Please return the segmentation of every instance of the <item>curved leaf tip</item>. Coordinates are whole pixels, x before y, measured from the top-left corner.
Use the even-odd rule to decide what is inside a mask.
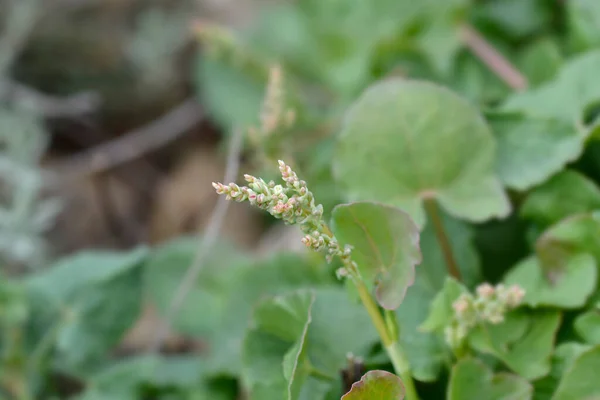
[[[371,400],[375,399],[384,400],[403,400],[405,395],[405,388],[400,378],[393,374],[385,371],[377,370],[367,372],[358,382],[353,384],[351,390],[340,399],[343,400]]]

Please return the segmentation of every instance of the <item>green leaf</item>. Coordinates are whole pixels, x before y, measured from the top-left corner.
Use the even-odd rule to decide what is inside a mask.
[[[419,328],[420,329],[426,332],[440,331],[451,323],[454,313],[452,305],[462,294],[469,292],[462,284],[451,277],[448,277],[443,288],[435,297],[431,303],[428,317]]]
[[[554,176],[547,182],[531,191],[524,202],[521,207],[520,213],[524,218],[532,220],[540,227],[545,228],[571,215],[580,213],[589,212],[600,208],[600,188],[591,180],[581,173],[571,170],[565,170]]]
[[[207,362],[215,374],[239,375],[241,368],[241,361],[239,355],[241,351],[242,341],[250,320],[253,305],[264,296],[271,296],[283,294],[291,290],[326,287],[330,286],[335,282],[326,269],[319,265],[312,265],[301,255],[290,253],[280,253],[263,260],[258,260],[252,264],[233,271],[234,275],[230,286],[222,294],[224,301],[221,318],[209,331],[206,336],[209,347],[218,350],[209,352]],[[196,312],[191,318],[195,321],[204,317],[203,313]]]
[[[478,360],[466,358],[461,360],[453,367],[448,388],[447,400],[478,400],[482,399],[491,400],[528,400],[532,398],[533,390],[532,386],[524,379],[516,375],[505,373],[494,374],[484,363]]]
[[[554,225],[547,230],[537,239],[536,246],[536,252],[541,263],[544,274],[552,280],[561,274],[568,264],[568,260],[575,255],[583,253],[589,253],[595,257],[597,264],[600,259],[600,213],[596,212],[578,214],[567,218]]]
[[[391,373],[384,371],[375,370],[367,372],[360,381],[353,384],[351,390],[340,399],[345,400],[400,400],[404,399],[405,393],[404,385],[399,377]]]
[[[348,111],[339,138],[333,162],[334,177],[346,188],[348,197],[354,200],[375,200],[398,206],[408,212],[420,227],[425,221],[422,201],[434,198],[452,215],[472,221],[483,221],[495,217],[504,217],[510,212],[510,205],[501,185],[493,171],[496,148],[494,137],[484,120],[473,105],[449,90],[429,82],[398,79],[390,79],[375,84],[365,91]]]
[[[473,11],[487,24],[501,30],[503,34],[508,36],[513,39],[521,39],[533,35],[538,31],[545,29],[547,25],[552,17],[551,10],[544,1],[530,0],[494,0],[496,1],[483,3]]]
[[[576,318],[574,322],[574,326],[575,330],[580,337],[586,342],[595,345],[600,345],[600,309],[588,311],[580,315]]]
[[[225,306],[228,300],[228,294],[233,281],[242,268],[246,268],[249,263],[246,256],[235,250],[232,246],[225,243],[219,243],[212,250],[205,260],[197,280],[173,322],[174,328],[179,332],[196,335],[204,335],[212,332],[222,318]],[[192,264],[198,248],[198,239],[193,237],[186,237],[173,240],[154,250],[147,265],[144,278],[145,290],[149,298],[157,307],[159,312],[164,315],[168,310],[172,298],[188,269]],[[198,311],[198,306],[202,304],[202,313]]]
[[[508,98],[501,109],[505,111],[520,112],[530,117],[557,119],[571,124],[573,131],[578,133],[583,138],[588,136],[589,130],[585,128],[585,122],[584,118],[586,109],[600,100],[600,83],[594,79],[597,71],[597,66],[600,61],[600,51],[594,50],[573,58],[563,66],[556,79],[538,88],[525,92],[515,94]]]
[[[578,51],[597,48],[600,44],[600,5],[594,0],[574,0],[567,3],[567,12],[569,31],[572,46]]]
[[[197,61],[197,79],[202,95],[202,104],[206,107],[208,112],[221,126],[229,129],[241,126],[252,126],[256,124],[265,93],[266,79],[260,79],[244,70],[242,66],[237,66],[224,60],[209,56],[204,52]]]
[[[543,270],[537,257],[530,257],[516,265],[505,277],[505,283],[509,285],[516,284],[522,287],[525,291],[524,303],[534,307],[547,306],[561,308],[577,308],[584,305],[596,288],[598,271],[595,259],[590,254],[581,254],[568,259],[560,274],[556,274],[551,281],[544,275]]]
[[[550,374],[542,379],[538,380],[534,383],[535,387],[535,395],[534,400],[550,400],[555,392],[560,380],[563,376],[565,371],[569,369],[580,355],[589,350],[591,346],[573,342],[567,342],[562,344],[558,345],[552,357],[552,365]]]
[[[420,244],[424,259],[417,271],[415,283],[408,292],[402,306],[397,309],[397,318],[401,327],[400,334],[400,342],[407,355],[413,376],[418,380],[426,382],[435,381],[439,375],[452,361],[452,356],[441,334],[423,332],[420,327],[426,319],[430,311],[429,307],[434,298],[443,288],[448,275],[444,261],[444,257],[437,240],[433,226],[429,224],[422,233]],[[449,238],[452,250],[466,286],[471,287],[481,280],[478,254],[472,243],[473,233],[469,226],[461,222],[443,215],[443,223]]]
[[[550,361],[554,346],[555,338],[561,319],[561,314],[554,311],[535,311],[528,316],[527,328],[524,332],[512,333],[514,341],[507,343],[505,335],[491,333],[491,341],[485,341],[486,332],[498,330],[505,332],[511,331],[506,328],[507,322],[497,325],[486,324],[479,332],[474,332],[478,340],[471,340],[471,344],[477,347],[479,351],[493,355],[505,363],[510,369],[529,380],[535,380],[548,374],[550,370]],[[521,314],[519,313],[511,313],[507,315],[507,320]]]
[[[507,186],[519,190],[524,190],[542,182],[561,169],[569,162],[579,157],[582,153],[585,137],[574,130],[571,122],[563,121],[554,117],[533,117],[513,112],[496,112],[488,114],[488,118],[498,142],[498,155],[496,161],[496,169],[502,180]]]
[[[85,252],[61,260],[48,269],[29,278],[26,284],[36,303],[37,318],[51,318],[53,326],[44,328],[54,338],[56,349],[56,362],[69,371],[77,374],[105,359],[109,350],[118,343],[137,318],[141,308],[141,268],[149,253],[145,247],[126,253],[98,252]]]
[[[367,285],[375,285],[377,301],[385,308],[391,310],[396,309],[402,302],[409,286],[414,283],[415,275],[415,265],[420,263],[422,258],[419,247],[419,231],[408,215],[399,209],[389,206],[368,202],[359,202],[336,206],[332,212],[332,230],[341,243],[353,246],[352,259],[357,263],[362,276],[367,280]]]
[[[552,400],[595,399],[600,398],[600,385],[598,385],[598,371],[600,368],[600,346],[596,346],[580,355],[566,371],[552,399]]]
[[[255,315],[255,324],[247,334],[243,348],[243,373],[244,379],[251,389],[251,399],[278,400],[285,398],[296,398],[304,400],[324,400],[326,395],[337,381],[339,372],[347,365],[347,354],[351,353],[358,357],[366,357],[373,346],[379,339],[364,308],[360,305],[349,302],[345,291],[340,288],[314,290],[317,299],[311,307],[310,324],[305,332],[299,332],[300,322],[306,314],[301,313],[297,306],[290,306],[288,300],[294,293],[281,296],[284,302],[275,303],[271,300],[266,300],[267,308],[259,306]],[[295,340],[292,336],[299,336]]]
[[[309,367],[306,363],[306,358],[302,357],[309,325],[311,321],[311,308],[315,300],[315,293],[308,291],[299,291],[287,295],[275,297],[264,301],[257,306],[253,318],[254,327],[250,329],[245,339],[243,355],[244,377],[249,386],[251,398],[272,399],[285,398],[289,400],[298,399],[302,385],[308,377],[308,371]]]
[[[546,38],[534,42],[523,49],[520,54],[518,61],[518,65],[521,71],[526,75],[528,82],[531,87],[535,87],[547,82],[555,77],[562,66],[563,60],[560,47],[556,41]]]

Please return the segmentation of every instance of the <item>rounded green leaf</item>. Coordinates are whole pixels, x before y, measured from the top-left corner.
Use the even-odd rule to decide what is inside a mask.
[[[367,372],[360,381],[353,384],[351,390],[340,399],[344,400],[400,400],[404,399],[405,393],[404,385],[399,377],[386,371],[375,370]]]
[[[332,228],[337,238],[344,244],[353,246],[352,259],[357,263],[362,276],[366,279],[368,284],[376,286],[376,296],[379,303],[386,309],[396,309],[401,303],[409,286],[414,283],[415,275],[415,265],[420,263],[422,258],[419,247],[419,232],[417,227],[406,213],[394,207],[370,202],[359,202],[335,206],[332,214]]]
[[[600,398],[600,386],[598,383],[598,372],[600,369],[600,346],[596,346],[580,355],[572,364],[565,373],[552,399],[553,400],[571,400],[575,399],[588,400],[592,400]]]
[[[496,162],[496,168],[501,179],[509,187],[519,190],[525,190],[548,179],[551,175],[559,171],[568,163],[576,159],[581,155],[584,145],[584,137],[574,129],[572,124],[553,117],[533,117],[515,113],[501,113],[497,112],[488,114],[488,118],[498,142],[498,156]]]
[[[574,326],[575,330],[582,339],[586,342],[595,345],[600,345],[600,309],[594,309],[596,310],[591,310],[580,315],[575,319]]]
[[[530,400],[533,395],[533,388],[526,380],[519,376],[506,373],[493,374],[492,370],[487,367],[484,363],[478,360],[466,358],[461,360],[453,367],[449,384],[447,398],[451,400]]]
[[[581,173],[571,170],[564,170],[539,187],[535,188],[527,197],[521,208],[520,212],[523,217],[536,222],[539,226],[544,228],[573,214],[588,212],[600,209],[600,188],[591,180]]]
[[[355,103],[348,112],[338,141],[333,163],[334,176],[346,188],[348,196],[353,200],[375,200],[398,206],[406,210],[421,227],[425,220],[422,202],[426,199],[435,197],[450,214],[472,221],[482,221],[495,217],[504,217],[510,212],[510,205],[501,185],[494,172],[496,146],[494,137],[486,123],[474,106],[464,99],[447,89],[432,83],[399,79],[390,79],[371,86]]]
[[[528,258],[517,265],[506,275],[505,282],[509,285],[516,284],[522,287],[525,291],[524,303],[534,307],[544,306],[566,308],[577,308],[584,305],[596,288],[598,271],[595,258],[588,254],[580,254],[567,259],[561,274],[556,274],[553,280],[549,280],[544,274],[538,258],[534,256]]]

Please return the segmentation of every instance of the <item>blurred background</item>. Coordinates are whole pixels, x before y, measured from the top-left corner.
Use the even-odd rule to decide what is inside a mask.
[[[525,0],[371,0],[0,0],[0,259],[4,310],[35,309],[8,289],[8,282],[37,276],[74,254],[84,254],[74,262],[99,267],[117,253],[177,247],[150,261],[161,265],[150,279],[145,272],[127,285],[122,297],[133,296],[140,304],[127,317],[101,307],[95,310],[87,331],[97,330],[111,336],[81,362],[69,358],[83,336],[61,334],[64,359],[58,362],[45,352],[34,384],[21,382],[17,370],[4,366],[1,398],[12,398],[22,385],[38,388],[38,398],[67,398],[85,393],[92,374],[72,372],[159,350],[166,354],[202,354],[207,343],[193,334],[200,329],[212,334],[214,327],[166,323],[164,316],[183,307],[189,321],[209,312],[214,303],[201,303],[203,294],[177,300],[188,267],[231,258],[264,259],[282,252],[290,263],[321,264],[303,253],[299,233],[242,204],[234,203],[215,214],[218,199],[210,182],[225,180],[226,170],[239,183],[242,171],[269,179],[277,177],[276,159],[285,159],[296,168],[328,211],[343,198],[329,174],[332,140],[346,108],[370,83],[396,75],[427,79],[446,84],[483,108],[494,106],[510,93],[538,86],[552,79],[566,57],[600,45],[600,15],[591,1]],[[172,388],[194,386],[174,371],[175,378],[138,378],[123,393],[139,393],[139,387],[149,388],[144,398],[167,398],[164,393],[180,393],[168,398],[191,398]],[[58,293],[77,283],[73,272],[52,279]],[[50,332],[57,314],[38,320],[37,336]],[[525,238],[516,234],[511,249],[524,248]],[[23,344],[23,355],[34,351]],[[123,299],[111,308],[125,307]],[[111,321],[122,319],[116,328]]]

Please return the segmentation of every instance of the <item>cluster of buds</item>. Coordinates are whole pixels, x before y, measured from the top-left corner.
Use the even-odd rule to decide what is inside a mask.
[[[521,287],[514,285],[507,287],[501,284],[494,287],[487,283],[485,283],[476,288],[477,297],[470,294],[462,294],[452,305],[454,311],[454,315],[451,324],[446,327],[445,334],[447,343],[453,348],[459,347],[466,337],[471,329],[482,323],[498,324],[503,322],[505,314],[509,311],[519,306],[523,299],[525,292]]]
[[[278,65],[274,65],[269,70],[267,87],[260,114],[260,126],[257,128],[250,128],[248,132],[250,139],[258,146],[261,141],[266,138],[271,136],[281,129],[288,129],[295,123],[295,110],[286,107],[286,102],[284,88],[284,82],[282,68]]]
[[[247,201],[251,204],[269,213],[276,218],[283,220],[285,224],[298,225],[305,234],[301,241],[309,248],[316,251],[323,251],[327,253],[327,261],[331,262],[334,257],[339,257],[346,267],[337,272],[339,276],[345,276],[349,271],[357,271],[356,265],[351,259],[351,246],[346,246],[342,248],[337,240],[329,230],[323,221],[323,206],[315,204],[313,193],[309,190],[305,181],[299,179],[296,173],[284,161],[279,161],[279,169],[285,185],[276,184],[272,181],[268,182],[250,175],[245,175],[248,186],[239,186],[233,182],[227,185],[220,183],[212,183],[217,193],[226,195],[228,200],[234,200],[239,202]]]

